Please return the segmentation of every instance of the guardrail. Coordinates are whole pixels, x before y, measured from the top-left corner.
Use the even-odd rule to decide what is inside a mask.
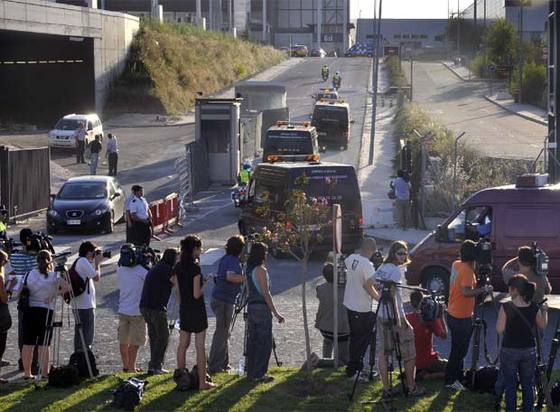
[[[165,197],[165,198],[154,201],[149,204],[149,208],[152,216],[152,237],[157,240],[161,240],[158,236],[164,234],[168,235],[175,232],[170,228],[175,225],[182,226],[179,220],[179,209],[178,194],[174,192]]]

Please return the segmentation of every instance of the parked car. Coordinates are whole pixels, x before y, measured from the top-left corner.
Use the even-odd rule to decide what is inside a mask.
[[[517,248],[524,245],[530,246],[534,240],[549,255],[549,277],[554,292],[560,290],[560,212],[560,184],[552,185],[544,184],[544,179],[540,178],[532,184],[526,184],[527,176],[521,176],[515,185],[490,188],[477,192],[464,202],[445,222],[413,248],[410,253],[412,263],[408,266],[406,276],[409,285],[422,285],[428,289],[448,293],[451,263],[458,258],[461,244],[465,239],[478,240],[483,226],[492,245],[493,271],[491,279],[494,289],[503,291],[507,289],[502,278],[501,268],[507,260],[517,256]]]
[[[97,114],[69,114],[60,119],[49,133],[49,146],[55,148],[76,148],[76,143],[75,139],[76,133],[79,128],[80,123],[85,123],[87,132],[85,140],[86,142],[86,146],[94,140],[97,135],[102,139],[104,133],[102,123]]]
[[[308,49],[306,45],[293,45],[291,49],[291,53],[292,57],[307,57],[308,55]]]
[[[327,57],[336,57],[334,58],[338,57],[337,52],[334,50],[329,50],[331,51],[327,52]]]
[[[311,53],[310,54],[311,57],[318,57],[322,58],[326,57],[326,53],[327,54],[322,48],[318,49],[312,49]]]
[[[83,176],[71,178],[65,182],[57,194],[51,196],[51,204],[47,212],[47,231],[51,234],[63,229],[98,229],[111,234],[116,223],[124,220],[124,214],[125,192],[114,177],[106,176]]]
[[[373,57],[373,47],[369,45],[358,43],[356,43],[345,52],[345,57]]]
[[[261,209],[267,198],[270,203],[271,212],[273,216],[283,212],[288,195],[295,188],[299,177],[305,175],[309,180],[309,184],[305,185],[303,189],[309,197],[325,198],[331,204],[340,204],[342,209],[342,248],[345,253],[352,252],[359,246],[363,235],[362,224],[363,224],[361,195],[355,169],[352,165],[323,162],[281,162],[277,163],[260,163],[256,167],[249,184],[247,201],[243,207],[238,225],[241,233],[245,234],[260,230],[264,227],[270,227],[271,222],[262,213]],[[325,231],[320,245],[316,245],[315,250],[332,250],[332,230],[329,226]],[[281,252],[272,247],[270,252],[275,256],[280,256]]]

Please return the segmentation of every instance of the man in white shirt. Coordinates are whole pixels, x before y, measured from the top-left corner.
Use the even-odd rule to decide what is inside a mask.
[[[140,311],[139,305],[146,276],[148,272],[142,265],[138,264],[135,251],[133,245],[129,244],[124,244],[121,249],[121,259],[116,272],[117,278],[117,286],[119,290],[119,305],[118,309],[119,317],[118,337],[120,350],[123,366],[123,371],[132,373],[139,372],[136,367],[136,363],[139,347],[144,345],[146,340],[146,323]]]
[[[149,206],[146,200],[143,196],[144,194],[143,187],[139,185],[134,185],[132,188],[132,192],[134,196],[128,205],[129,213],[132,225],[131,228],[131,242],[136,246],[149,246],[151,235],[151,213],[149,209]]]
[[[86,126],[85,122],[80,122],[79,127],[76,131],[75,136],[76,143],[77,163],[85,163],[84,153],[85,149],[85,142],[87,133]]]
[[[86,347],[91,349],[94,339],[96,298],[95,283],[99,281],[101,276],[100,269],[100,265],[104,258],[103,257],[101,251],[96,245],[89,241],[83,241],[79,248],[79,256],[77,260],[74,264],[74,268],[78,275],[86,281],[86,287],[84,292],[74,298],[75,306],[82,326],[82,330]],[[74,346],[74,351],[82,351],[83,349],[78,327],[75,325]]]
[[[375,270],[370,260],[377,248],[376,241],[372,238],[365,238],[362,242],[360,250],[360,254],[352,254],[346,258],[345,263],[347,270],[347,281],[344,296],[343,304],[347,308],[350,330],[349,348],[350,356],[346,371],[347,376],[351,378],[355,378],[355,374],[361,372],[363,365],[363,356],[367,348],[370,343],[375,322],[375,314],[372,310],[372,303],[373,299],[378,300],[378,294],[372,282],[367,281],[374,278]]]

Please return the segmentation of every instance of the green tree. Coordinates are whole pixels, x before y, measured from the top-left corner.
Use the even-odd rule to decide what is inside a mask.
[[[466,51],[474,51],[478,50],[484,33],[484,28],[482,24],[475,26],[473,21],[464,19],[451,18],[449,21],[448,25],[445,30],[445,34],[453,49],[456,49],[457,45],[457,35],[459,35],[460,51],[462,53]]]
[[[498,19],[489,26],[483,38],[483,43],[488,55],[489,61],[493,62],[499,66],[506,67],[510,67],[511,63],[516,61],[517,55],[517,40],[515,27],[505,19]]]
[[[287,254],[297,260],[302,265],[302,310],[306,357],[306,374],[309,381],[312,377],[310,359],[311,355],[311,349],[306,297],[306,287],[309,268],[309,259],[318,244],[323,241],[324,233],[329,229],[331,208],[328,203],[326,198],[319,198],[309,197],[304,189],[309,182],[307,176],[303,175],[296,180],[295,188],[289,195],[284,204],[284,211],[279,213],[273,213],[268,195],[265,194],[265,205],[259,210],[260,214],[267,217],[272,223],[271,228],[265,228],[260,237],[268,242],[272,249],[273,253],[278,252]],[[333,180],[327,183],[333,185],[337,182]]]

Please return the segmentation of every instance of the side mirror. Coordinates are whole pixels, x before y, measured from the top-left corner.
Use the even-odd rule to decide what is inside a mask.
[[[446,241],[447,239],[447,230],[446,228],[441,226],[442,225],[438,225],[435,232],[436,234],[436,240],[441,241]]]

